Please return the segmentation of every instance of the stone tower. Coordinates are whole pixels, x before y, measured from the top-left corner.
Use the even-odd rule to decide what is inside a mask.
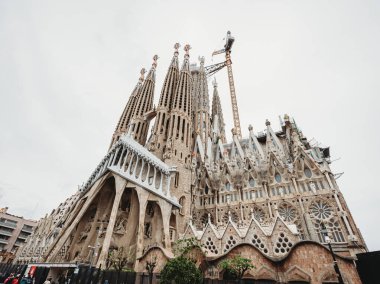
[[[141,88],[140,95],[138,96],[136,101],[131,123],[131,131],[133,136],[135,140],[139,142],[140,144],[145,145],[148,133],[149,123],[149,113],[153,111],[153,107],[154,91],[155,84],[157,61],[158,57],[156,54],[153,58],[154,61],[143,84]]]
[[[190,168],[192,140],[192,125],[191,114],[192,108],[191,101],[192,99],[191,94],[192,80],[190,71],[189,54],[190,46],[186,44],[184,48],[185,52],[184,58],[180,72],[178,81],[171,106],[169,128],[168,136],[165,147],[163,157],[163,161],[169,165],[176,167],[177,171],[174,177],[174,183],[172,184],[171,191],[175,197],[179,200],[179,203],[182,207],[177,216],[176,222],[176,229],[178,233],[183,233],[186,223],[189,219],[190,215],[189,205],[191,201],[191,172]]]
[[[207,79],[207,75],[204,66],[205,61],[203,56],[199,58],[200,63],[200,67],[198,69],[195,65],[191,71],[193,82],[192,94],[193,100],[192,99],[193,107],[193,117],[194,137],[196,140],[198,135],[203,144],[205,149],[210,135],[210,109],[208,88]]]
[[[111,140],[110,148],[111,148],[113,144],[117,142],[122,134],[127,132],[130,123],[133,116],[137,100],[139,96],[144,79],[145,69],[143,68],[140,73],[141,74],[138,82],[136,86],[133,90],[130,96],[122,114],[117,125]]]
[[[220,99],[218,92],[216,79],[214,79],[213,84],[213,90],[212,107],[211,118],[213,130],[213,140],[216,141],[216,139],[221,139],[222,143],[226,143],[225,123],[224,122],[222,109]]]
[[[152,135],[148,143],[148,149],[154,153],[158,158],[162,159],[169,133],[170,115],[171,108],[179,76],[178,50],[180,46],[177,42],[174,47],[175,51],[166,75],[163,86],[161,92],[157,109],[157,114],[154,126],[152,130]]]

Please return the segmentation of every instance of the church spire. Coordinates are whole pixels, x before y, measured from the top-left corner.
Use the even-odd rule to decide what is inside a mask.
[[[177,43],[174,46],[175,51],[165,79],[164,84],[162,89],[158,106],[158,108],[162,107],[166,108],[171,109],[171,103],[173,99],[174,93],[178,79],[179,73],[179,68],[178,57],[179,53],[178,50],[181,44]]]
[[[209,96],[208,89],[207,76],[204,65],[205,61],[204,57],[199,57],[200,64],[200,68],[192,68],[191,72],[193,80],[192,96],[193,112],[194,110],[193,119],[194,119],[193,124],[194,130],[196,133],[194,140],[199,133],[199,135],[201,140],[204,148],[206,148],[207,141],[210,133],[210,124],[209,101]]]
[[[213,89],[212,108],[212,112],[211,117],[212,115],[213,130],[217,137],[219,137],[222,141],[222,143],[226,143],[225,124],[224,122],[222,109],[220,99],[218,92],[216,79],[214,77],[213,84]]]
[[[110,149],[114,143],[118,141],[121,135],[126,132],[133,116],[134,111],[136,104],[137,99],[140,93],[141,89],[144,79],[144,75],[146,71],[143,67],[140,72],[140,77],[137,84],[133,90],[130,96],[122,114],[120,118],[111,140]]]
[[[162,158],[163,150],[165,142],[166,142],[169,130],[170,116],[170,112],[175,91],[178,81],[179,75],[178,50],[181,44],[177,43],[174,46],[175,51],[171,62],[168,69],[161,92],[159,102],[157,108],[157,113],[154,126],[152,132],[153,132],[149,142],[149,150],[154,152],[157,157]]]
[[[189,63],[189,51],[191,47],[187,44],[184,48],[185,52],[184,59],[181,69],[180,76],[176,90],[174,98],[174,102],[172,106],[172,110],[176,109],[178,111],[182,111],[189,116],[191,115],[191,77]]]
[[[191,146],[191,140],[190,142],[191,132],[191,77],[189,65],[189,51],[191,47],[187,44],[184,48],[185,52],[184,59],[181,69],[179,79],[175,93],[174,100],[172,107],[171,114],[171,118],[168,137],[173,140],[174,139],[181,141],[184,145],[184,151],[189,150]]]
[[[150,69],[141,89],[140,94],[137,99],[132,121],[133,125],[132,132],[136,141],[143,145],[145,144],[148,132],[149,122],[145,116],[149,112],[153,110],[153,104],[155,81],[155,75],[157,64],[158,57],[156,54],[153,58],[152,68]]]
[[[185,51],[184,59],[179,76],[179,79],[175,90],[174,97],[170,114],[170,123],[168,137],[163,150],[163,159],[165,163],[177,169],[175,177],[174,183],[171,183],[171,194],[176,197],[185,204],[192,203],[190,191],[192,181],[188,178],[191,174],[191,168],[190,170],[192,142],[191,138],[192,134],[192,128],[191,111],[192,113],[191,94],[192,80],[190,72],[189,55],[190,46],[186,45],[184,49]],[[191,216],[189,205],[187,208],[183,207],[182,214],[180,214],[176,220],[177,224],[177,228],[184,226]],[[179,233],[185,233],[183,231]]]

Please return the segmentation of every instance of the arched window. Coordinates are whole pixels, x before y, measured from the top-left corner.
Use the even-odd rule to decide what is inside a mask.
[[[205,187],[205,194],[208,194],[209,193],[209,189],[207,185]]]
[[[225,187],[226,190],[229,191],[231,190],[231,186],[229,182],[226,182]]]
[[[249,182],[250,187],[254,187],[255,185],[255,181],[252,177],[251,179],[250,177]]]
[[[282,179],[280,174],[278,173],[275,174],[275,179],[277,183],[280,183]]]
[[[311,178],[312,177],[312,173],[310,169],[309,168],[305,168],[304,171],[304,173],[307,178]]]
[[[181,206],[179,213],[180,211],[180,214],[184,215],[185,213],[185,208],[184,210],[185,202],[185,196],[182,196],[181,198],[180,196],[179,203]]]

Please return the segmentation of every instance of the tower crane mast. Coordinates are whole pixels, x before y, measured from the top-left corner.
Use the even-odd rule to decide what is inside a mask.
[[[242,136],[241,132],[240,121],[237,102],[235,89],[232,68],[231,53],[231,49],[234,42],[235,38],[231,36],[231,31],[227,31],[226,42],[223,49],[212,52],[212,56],[220,54],[225,53],[226,61],[209,66],[205,67],[207,75],[208,77],[214,74],[225,67],[227,67],[228,79],[229,83],[231,100],[233,116],[234,126],[234,133],[238,136],[239,140]]]

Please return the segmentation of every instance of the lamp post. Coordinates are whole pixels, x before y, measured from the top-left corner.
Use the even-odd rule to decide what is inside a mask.
[[[331,244],[331,240],[329,236],[328,237],[328,232],[326,227],[324,223],[321,223],[321,232],[324,238],[324,240],[328,245],[330,252],[333,258],[334,268],[334,269],[338,276],[338,280],[339,284],[344,284],[342,276],[333,251]]]

